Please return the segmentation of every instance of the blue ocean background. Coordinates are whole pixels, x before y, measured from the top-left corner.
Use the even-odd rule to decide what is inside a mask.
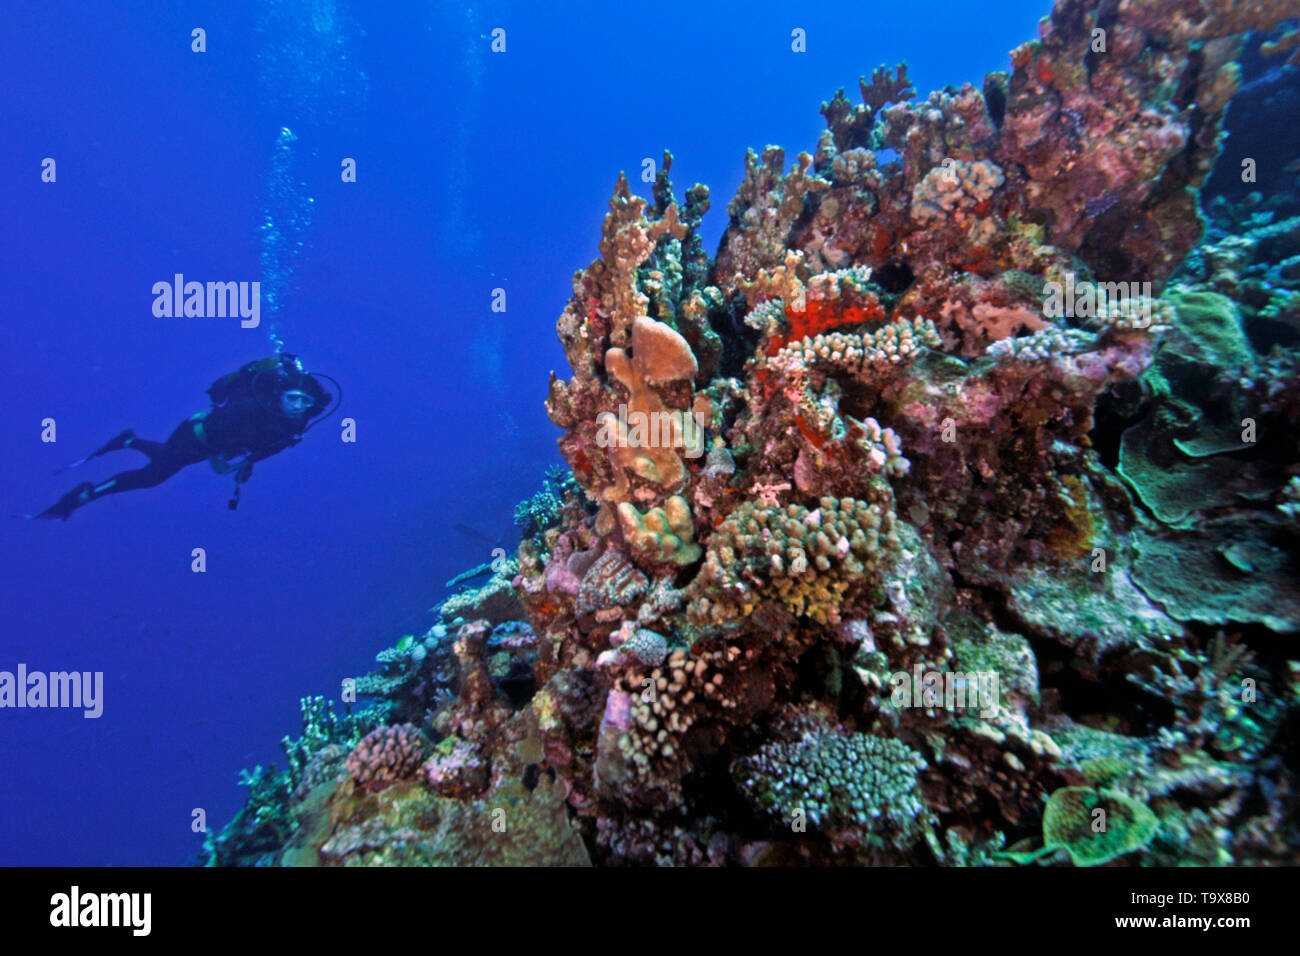
[[[678,195],[698,180],[713,190],[704,240],[715,251],[749,146],[811,151],[824,124],[817,105],[879,65],[906,60],[919,95],[1008,67],[1007,51],[1033,36],[1049,2],[835,3],[480,4],[224,0],[205,4],[10,2],[0,32],[0,209],[5,227],[0,237],[0,441],[4,442],[0,669],[103,671],[104,716],[88,721],[77,711],[0,709],[0,864],[170,865],[192,862],[203,841],[191,826],[195,808],[218,830],[243,802],[239,769],[283,760],[277,741],[300,730],[299,697],[338,694],[341,679],[366,672],[378,650],[431,625],[447,579],[518,541],[511,513],[560,459],[543,404],[550,371],[568,375],[553,329],[577,271],[596,257],[600,225],[619,169],[643,196],[642,160],[672,149]],[[237,513],[226,509],[232,483],[198,464],[155,489],[110,496],[79,511],[66,524],[9,518],[45,508],[75,484],[144,464],[128,450],[52,476],[126,427],[162,441],[183,418],[208,406],[203,391],[217,377],[272,351],[271,330],[309,367],[342,383],[343,409],[295,447],[258,465]],[[178,273],[197,281],[262,281],[262,326],[244,330],[234,318],[154,318],[152,285]],[[357,443],[340,441],[340,417],[356,419]],[[807,53],[790,52],[792,29],[807,30]],[[341,182],[342,158],[356,159],[358,182]],[[207,53],[190,52],[193,28],[206,29]],[[490,52],[491,30],[506,29],[506,53]],[[57,160],[57,183],[41,182],[43,158]],[[190,571],[193,548],[206,549],[207,573]],[[40,441],[44,418],[56,419],[57,443]],[[493,288],[506,289],[507,312],[491,311]]]

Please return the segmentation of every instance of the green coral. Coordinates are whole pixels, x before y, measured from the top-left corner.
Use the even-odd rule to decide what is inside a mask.
[[[292,794],[310,775],[309,764],[328,747],[338,751],[336,759],[341,759],[363,735],[381,723],[381,714],[372,708],[354,714],[349,710],[340,716],[323,696],[313,696],[300,699],[303,735],[295,740],[286,735],[280,743],[288,759],[288,769],[283,771],[259,765],[240,772],[239,785],[249,787],[249,796],[244,806],[216,837],[209,836],[204,845],[203,853],[208,866],[248,866],[273,865],[276,856],[295,831],[297,824],[291,811]]]
[[[738,760],[733,770],[738,786],[755,807],[790,826],[806,819],[807,825],[831,834],[840,843],[877,849],[906,846],[918,832],[923,809],[917,774],[928,766],[921,755],[897,739],[862,733],[846,733],[820,714],[801,714],[788,718],[778,730],[779,737],[750,756]]]
[[[1145,804],[1115,791],[1105,790],[1096,791],[1086,787],[1067,787],[1054,792],[1044,813],[1043,826],[1045,846],[1065,848],[1075,866],[1090,866],[1102,864],[1146,846],[1155,834],[1158,822],[1156,816]]]
[[[1120,759],[1103,757],[1086,760],[1080,764],[1080,771],[1094,787],[1108,786],[1133,771],[1133,766],[1128,762]]]
[[[1165,366],[1178,363],[1178,371],[1188,371],[1195,377],[1197,369],[1207,366],[1253,368],[1255,364],[1254,353],[1241,326],[1241,318],[1236,303],[1227,297],[1213,292],[1183,291],[1170,293],[1167,297],[1177,313],[1179,334],[1164,345],[1168,354],[1162,357]]]
[[[1083,867],[1100,865],[1146,847],[1155,835],[1159,824],[1157,817],[1144,803],[1117,791],[1087,787],[1065,787],[1054,791],[1049,800],[1043,816],[1043,846],[1041,850],[1030,852],[1008,852],[1005,857],[1024,863],[1063,850],[1075,866]]]
[[[1219,625],[1233,622],[1260,623],[1278,632],[1300,631],[1300,595],[1294,583],[1300,579],[1300,563],[1281,522],[1272,515],[1243,513],[1203,522],[1196,532],[1146,531],[1136,535],[1138,556],[1133,569],[1134,582],[1174,618]]]
[[[1022,709],[1040,704],[1040,693],[1037,660],[1027,639],[1018,634],[999,630],[995,625],[988,623],[981,632],[955,633],[952,647],[954,666],[957,671],[998,674],[999,693],[1003,704],[1010,699],[1016,699]]]
[[[290,780],[286,772],[257,765],[252,771],[242,770],[239,776],[239,785],[249,788],[248,800],[232,820],[216,835],[209,834],[205,839],[202,854],[205,866],[261,866],[273,864],[275,856],[293,832],[294,824],[289,810]]]
[[[518,504],[514,511],[514,523],[520,528],[523,535],[532,539],[537,546],[544,550],[544,535],[547,530],[560,524],[565,508],[579,497],[579,487],[570,470],[561,466],[552,466],[545,473],[542,489],[528,499]]]
[[[288,778],[294,788],[300,783],[307,765],[320,750],[331,744],[339,744],[351,749],[365,733],[382,723],[376,714],[366,709],[354,715],[348,708],[342,716],[335,713],[332,703],[319,695],[300,699],[303,730],[301,738],[293,740],[286,735],[280,743],[288,759]]]
[[[1274,487],[1279,483],[1265,464],[1240,457],[1253,447],[1243,440],[1243,421],[1253,415],[1247,396],[1228,372],[1253,373],[1258,363],[1243,332],[1235,302],[1214,292],[1185,292],[1168,296],[1178,313],[1178,324],[1165,336],[1154,365],[1142,378],[1152,402],[1146,415],[1123,433],[1117,472],[1159,520],[1172,527],[1192,527],[1198,511],[1240,503],[1260,494],[1261,487]]]
[[[960,867],[976,867],[1007,866],[998,856],[1003,852],[1006,840],[1005,834],[999,831],[987,836],[971,833],[963,828],[953,827],[944,831],[942,844],[933,832],[927,832],[927,839],[935,858],[941,865]]]

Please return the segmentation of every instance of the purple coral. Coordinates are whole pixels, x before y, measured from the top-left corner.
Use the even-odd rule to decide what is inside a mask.
[[[473,744],[460,739],[454,739],[450,747],[440,745],[437,753],[422,766],[426,781],[432,791],[447,797],[466,798],[479,794],[487,788],[489,776],[489,765]]]

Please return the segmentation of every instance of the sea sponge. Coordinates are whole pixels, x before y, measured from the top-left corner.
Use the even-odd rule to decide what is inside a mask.
[[[672,411],[654,388],[674,382],[692,380],[699,369],[689,343],[668,325],[641,315],[633,323],[631,356],[622,348],[611,348],[605,352],[605,368],[609,376],[628,391],[626,415],[623,420],[609,412],[607,424],[617,430],[604,444],[609,445],[609,454],[619,473],[617,482],[603,493],[606,500],[615,501],[624,497],[628,490],[627,471],[668,489],[679,486],[687,475],[679,452],[701,447],[698,426],[689,409]],[[649,437],[638,437],[629,431],[627,422],[636,422],[642,415],[643,421],[653,424]]]
[[[640,315],[634,320],[632,334],[633,359],[632,364],[641,381],[650,386],[660,386],[676,381],[693,379],[698,372],[697,361],[687,341],[675,330],[666,324]]]

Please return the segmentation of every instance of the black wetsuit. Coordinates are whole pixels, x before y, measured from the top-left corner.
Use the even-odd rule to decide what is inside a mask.
[[[236,472],[236,493],[229,506],[237,507],[239,486],[251,476],[253,464],[299,442],[309,421],[325,411],[332,397],[313,377],[303,372],[292,355],[280,355],[252,362],[217,381],[208,391],[214,406],[183,421],[164,443],[137,438],[130,429],[120,434],[87,458],[122,449],[139,451],[150,459],[143,468],[121,472],[100,484],[84,483],[63,496],[58,503],[35,517],[67,519],[76,508],[108,494],[156,486],[186,467],[208,459],[219,472]],[[299,390],[310,396],[314,404],[300,415],[289,415],[281,409],[280,399],[288,390]]]

